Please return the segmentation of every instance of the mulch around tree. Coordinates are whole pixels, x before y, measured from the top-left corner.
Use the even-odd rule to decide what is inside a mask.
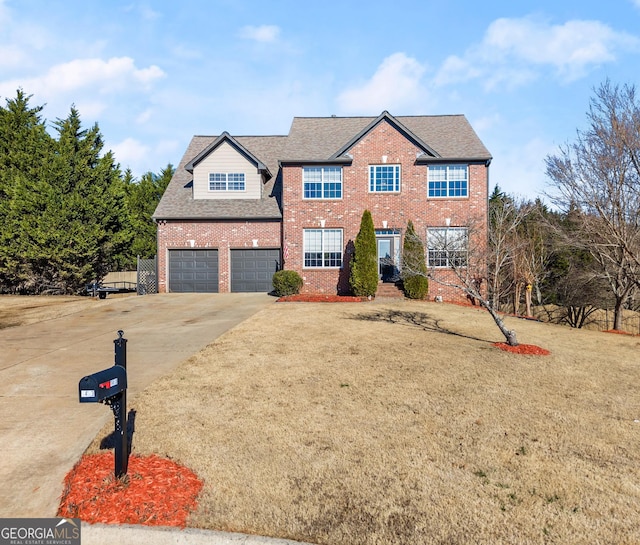
[[[114,478],[114,454],[109,452],[84,456],[66,476],[58,513],[59,517],[78,518],[88,523],[121,524],[185,527],[189,513],[196,508],[198,495],[204,484],[192,471],[170,460],[156,456],[130,456],[127,475],[121,479]]]
[[[504,351],[517,354],[532,355],[549,355],[551,352],[535,345],[527,344],[519,344],[516,346],[512,346],[506,343],[499,342],[494,344],[492,345]]]

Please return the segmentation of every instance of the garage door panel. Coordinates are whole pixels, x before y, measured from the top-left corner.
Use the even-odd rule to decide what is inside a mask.
[[[238,250],[231,250],[231,292],[268,292],[273,289],[272,282],[273,275],[280,267],[280,249],[240,249]]]
[[[176,292],[214,293],[218,291],[218,250],[200,250],[169,250],[169,291]]]

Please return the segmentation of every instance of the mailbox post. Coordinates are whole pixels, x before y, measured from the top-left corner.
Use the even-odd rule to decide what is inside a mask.
[[[127,340],[123,338],[123,331],[118,331],[119,338],[115,340],[115,366],[84,377],[79,381],[79,403],[103,403],[109,406],[113,411],[115,423],[115,475],[119,478],[127,474],[128,458],[127,423],[126,404],[127,375],[126,368],[126,344]]]

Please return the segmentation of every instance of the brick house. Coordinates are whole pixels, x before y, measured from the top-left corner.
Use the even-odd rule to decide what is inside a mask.
[[[304,293],[348,293],[348,262],[364,209],[372,211],[379,255],[381,282],[394,282],[398,278],[403,235],[410,219],[428,246],[428,265],[439,275],[450,274],[447,261],[452,254],[466,251],[467,227],[471,219],[483,228],[473,236],[486,239],[488,192],[488,172],[491,156],[464,116],[392,116],[386,111],[377,117],[294,118],[288,136],[194,136],[153,216],[158,226],[158,278],[160,291],[228,292],[233,291],[271,291],[271,277],[279,267],[298,271],[304,279]],[[429,295],[451,299],[461,296],[432,281]],[[459,252],[442,252],[441,239],[460,240]]]

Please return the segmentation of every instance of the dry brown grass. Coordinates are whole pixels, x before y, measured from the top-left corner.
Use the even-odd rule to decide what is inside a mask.
[[[235,328],[139,395],[131,404],[136,411],[134,453],[165,455],[192,468],[206,482],[198,509],[191,517],[191,526],[284,537],[322,544],[595,544],[640,544],[640,457],[639,338],[586,331],[508,318],[520,341],[552,350],[550,357],[516,356],[490,346],[501,339],[489,316],[478,309],[430,303],[355,304],[277,303]]]
[[[68,296],[22,296],[0,295],[0,329],[33,323],[56,318],[82,310],[96,304],[97,300],[90,297]]]

